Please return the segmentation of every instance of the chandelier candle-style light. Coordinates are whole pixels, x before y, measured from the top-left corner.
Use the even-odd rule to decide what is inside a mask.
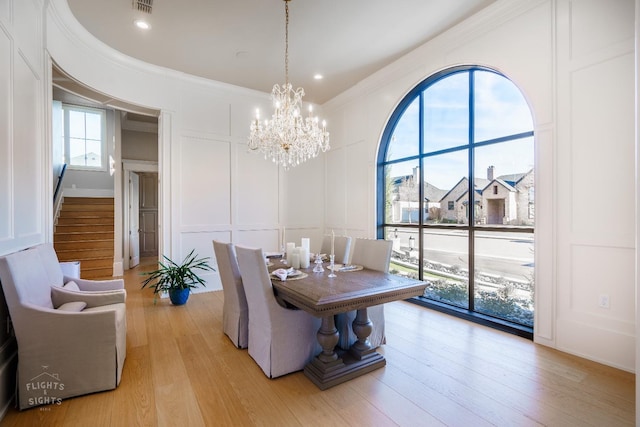
[[[251,122],[248,146],[252,150],[257,150],[264,153],[265,159],[269,159],[286,170],[314,157],[330,148],[329,139],[325,120],[320,127],[318,116],[313,116],[312,105],[309,106],[307,118],[301,115],[302,99],[304,92],[303,88],[294,89],[289,81],[288,68],[288,33],[289,15],[288,0],[284,0],[286,21],[285,30],[285,82],[283,86],[275,84],[273,88],[271,96],[275,110],[270,120],[260,121],[259,109],[256,113],[256,118]]]

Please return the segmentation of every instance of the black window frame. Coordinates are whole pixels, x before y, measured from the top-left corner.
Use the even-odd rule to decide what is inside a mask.
[[[389,119],[383,132],[378,152],[376,171],[377,199],[376,214],[376,234],[378,239],[385,239],[385,229],[390,228],[417,229],[419,261],[418,265],[422,265],[423,257],[423,229],[450,229],[465,230],[468,234],[469,272],[474,271],[474,236],[476,230],[489,231],[504,231],[534,234],[534,227],[522,226],[478,225],[474,219],[475,214],[474,209],[468,210],[468,220],[466,224],[427,224],[421,215],[418,224],[387,223],[385,214],[386,199],[385,166],[414,160],[418,162],[419,182],[424,182],[424,172],[423,167],[424,159],[428,157],[467,149],[469,156],[468,187],[469,203],[477,204],[473,180],[474,174],[474,149],[484,146],[531,137],[535,138],[533,130],[482,141],[474,141],[474,85],[473,72],[478,71],[485,71],[494,73],[508,79],[505,75],[496,70],[487,67],[472,65],[462,65],[442,70],[428,77],[408,92],[395,109]],[[466,148],[458,146],[425,154],[423,128],[424,106],[422,98],[424,91],[430,86],[443,79],[459,73],[470,73],[469,84],[469,136]],[[409,301],[450,314],[533,340],[533,327],[519,324],[478,312],[474,310],[474,288],[475,274],[468,274],[469,309],[457,307],[421,296],[410,299]],[[419,147],[416,155],[386,161],[388,150],[392,143],[392,137],[396,126],[406,110],[419,97]],[[419,185],[418,201],[424,199],[424,185]],[[423,280],[423,268],[418,268],[419,279]]]

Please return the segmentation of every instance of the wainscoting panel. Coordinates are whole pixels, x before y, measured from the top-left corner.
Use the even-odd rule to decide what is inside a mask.
[[[15,223],[15,237],[24,239],[27,245],[39,243],[42,238],[43,214],[44,210],[42,205],[43,177],[43,167],[44,143],[41,129],[42,123],[39,114],[33,113],[42,111],[41,84],[21,55],[14,55],[14,94],[20,94],[14,98],[13,135],[13,160],[14,172],[13,179],[14,193],[22,196],[14,198],[15,216],[21,219]]]
[[[570,11],[571,53],[572,59],[579,59],[610,48],[620,42],[634,37],[634,1],[624,1],[616,2],[614,8],[609,2],[595,1],[571,0],[570,5]]]
[[[42,36],[41,14],[40,10],[39,1],[27,0],[15,0],[13,3],[14,22],[21,24],[12,26],[13,28],[17,50],[23,55],[27,62],[34,72],[39,74],[43,67]]]
[[[181,140],[180,155],[180,178],[179,187],[174,196],[180,201],[181,227],[186,227],[191,229],[213,225],[230,223],[230,143],[226,141],[218,141],[209,139],[188,137],[183,136]]]
[[[184,110],[182,116],[183,131],[194,131],[200,133],[205,133],[227,137],[230,136],[229,124],[230,120],[230,105],[228,101],[221,99],[219,92],[203,90],[201,86],[185,83],[181,97]]]
[[[13,202],[11,181],[12,171],[12,155],[11,136],[12,132],[11,113],[11,109],[13,100],[11,90],[11,74],[12,42],[8,35],[0,28],[0,242],[11,237],[12,231],[12,214]]]
[[[634,181],[634,130],[633,126],[634,94],[629,88],[634,86],[634,55],[632,50],[628,54],[600,62],[573,72],[571,76],[571,108],[572,137],[571,141],[572,227],[573,234],[604,245],[634,246],[634,234],[630,232],[635,220],[635,200],[629,191]],[[605,194],[609,203],[598,203]],[[618,84],[598,84],[613,80]]]
[[[262,154],[255,152],[249,152],[246,144],[235,143],[234,147],[236,159],[233,180],[234,224],[240,225],[245,224],[277,224],[279,219],[280,191],[278,169],[270,160],[265,160]]]
[[[341,226],[346,223],[346,206],[345,202],[346,192],[347,163],[346,158],[346,149],[344,147],[333,149],[326,154],[327,160],[327,167],[325,179],[326,185],[325,226],[329,228]],[[358,168],[362,158],[359,162],[348,166]],[[366,209],[368,207],[364,206],[362,208]],[[366,191],[364,188],[360,191]]]
[[[346,179],[343,184],[346,210],[346,227],[352,229],[356,228],[366,229],[366,225],[371,223],[376,211],[369,208],[374,205],[371,201],[375,199],[376,189],[374,183],[370,181],[371,174],[367,169],[372,167],[373,161],[363,161],[360,159],[366,159],[368,153],[364,141],[359,142],[346,146],[346,165],[350,165],[345,170]],[[367,218],[366,223],[362,224],[362,218]]]
[[[634,328],[635,298],[634,276],[627,273],[634,270],[634,256],[635,252],[633,248],[624,248],[578,245],[572,245],[572,278],[570,299],[569,303],[572,311],[594,325],[632,333]],[[606,296],[608,307],[600,307],[601,300]]]

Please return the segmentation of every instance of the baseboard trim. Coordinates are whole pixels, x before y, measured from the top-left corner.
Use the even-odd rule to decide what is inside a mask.
[[[124,275],[123,261],[119,261],[118,262],[114,262],[113,267],[113,276],[115,277],[119,277]]]

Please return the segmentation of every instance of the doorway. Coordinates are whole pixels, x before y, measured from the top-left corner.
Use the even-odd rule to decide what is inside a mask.
[[[503,219],[505,215],[505,199],[487,199],[487,224],[503,224]]]
[[[158,166],[156,162],[135,161],[123,160],[123,173],[124,190],[123,199],[126,203],[124,211],[123,243],[124,249],[124,271],[139,265],[141,257],[158,257],[160,245],[159,220],[159,203]]]
[[[140,257],[150,257],[157,256],[159,248],[158,241],[159,232],[158,225],[158,173],[139,173],[139,228],[140,232],[139,239],[139,251]]]

